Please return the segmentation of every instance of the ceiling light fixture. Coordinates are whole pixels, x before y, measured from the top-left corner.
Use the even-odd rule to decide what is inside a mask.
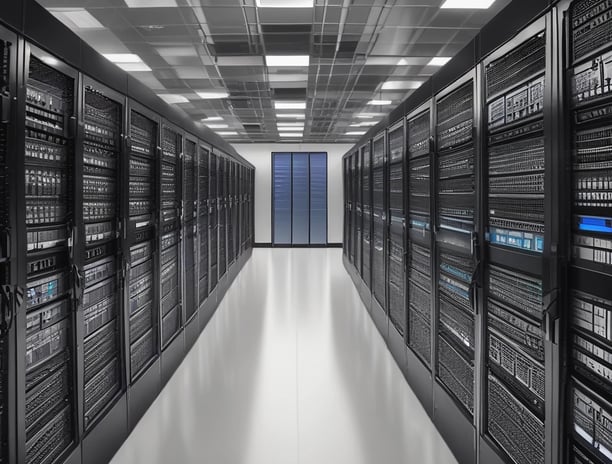
[[[427,65],[430,66],[443,66],[451,60],[451,57],[434,57],[429,61]]]
[[[227,98],[229,97],[229,93],[227,91],[219,90],[217,91],[197,91],[196,94],[202,99],[222,99]]]
[[[104,25],[97,20],[93,15],[83,8],[50,8],[49,12],[62,22],[72,24],[74,27],[82,29],[103,29]]]
[[[203,118],[202,121],[204,122],[221,121],[223,120],[223,118],[219,116],[213,116],[215,117],[211,117]]]
[[[365,135],[366,133],[366,131],[349,131],[344,134],[346,135]]]
[[[303,131],[304,127],[295,127],[293,126],[291,127],[280,126],[276,129],[280,132],[284,132],[282,131],[289,132],[293,132],[301,130]]]
[[[440,8],[445,9],[487,9],[493,4],[495,0],[446,0]]]
[[[299,126],[303,127],[304,126],[304,122],[291,122],[279,121],[278,123],[277,121],[277,126],[282,127],[292,127]]]
[[[274,104],[275,109],[306,109],[306,102],[287,102],[275,101]]]
[[[283,132],[278,134],[280,135],[278,136],[285,138],[299,138],[303,137],[303,133],[301,132],[293,132],[291,133],[287,132]]]
[[[383,90],[400,90],[417,89],[422,85],[423,81],[386,81],[381,88]]]
[[[123,70],[127,72],[135,72],[148,71],[152,71],[152,70],[149,66],[144,63],[117,63],[117,66]]]
[[[225,129],[229,128],[229,125],[227,124],[206,124],[207,127],[211,129]]]
[[[305,67],[309,66],[309,55],[268,55],[265,57],[267,66],[272,67]]]
[[[314,0],[256,0],[256,5],[261,8],[313,8],[314,4]]]
[[[172,94],[158,94],[158,98],[159,97],[167,103],[169,104],[186,103],[190,101],[183,95]]]
[[[176,0],[124,0],[127,6],[131,8],[157,8],[178,7]]]
[[[373,126],[377,125],[379,121],[364,121],[359,124],[362,127]]]
[[[221,136],[237,136],[238,134],[238,132],[236,131],[217,131],[216,133]]]
[[[278,114],[277,112],[276,116],[277,118],[281,118],[300,119],[305,119],[305,114],[301,113]]]
[[[138,55],[129,53],[112,53],[108,54],[103,54],[104,57],[110,61],[117,64],[120,63],[141,63],[142,59]]]
[[[391,105],[393,101],[389,100],[371,100],[367,103],[370,105],[376,105],[380,106],[387,105]]]

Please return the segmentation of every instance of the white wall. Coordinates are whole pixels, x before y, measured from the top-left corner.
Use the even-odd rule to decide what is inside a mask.
[[[272,186],[271,171],[272,152],[328,152],[328,243],[341,243],[343,236],[343,217],[342,156],[353,146],[349,144],[306,144],[255,143],[251,144],[233,144],[238,153],[255,166],[255,243],[271,243],[271,190]]]

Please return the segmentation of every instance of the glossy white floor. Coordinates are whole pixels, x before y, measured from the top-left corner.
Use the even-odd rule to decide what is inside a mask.
[[[193,464],[346,464],[455,463],[453,456],[408,386],[366,311],[343,265],[341,249],[255,249],[252,257],[234,283],[209,324],[181,366],[115,457],[111,464]]]

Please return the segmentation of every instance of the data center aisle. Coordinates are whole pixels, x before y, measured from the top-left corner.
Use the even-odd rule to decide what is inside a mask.
[[[158,463],[265,464],[354,464],[457,463],[448,448],[403,378],[369,316],[343,266],[341,249],[255,249],[252,257],[234,283],[193,349],[113,460],[112,464]]]

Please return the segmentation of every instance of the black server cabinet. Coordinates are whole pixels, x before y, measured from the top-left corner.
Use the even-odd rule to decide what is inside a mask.
[[[198,206],[197,210],[198,220],[198,275],[198,307],[202,307],[209,293],[213,289],[212,284],[209,288],[209,275],[211,275],[209,265],[210,257],[217,252],[209,242],[210,232],[209,220],[212,215],[211,197],[209,195],[209,176],[210,152],[207,148],[200,146],[198,161]]]
[[[18,209],[16,227],[19,263],[18,286],[25,289],[23,308],[18,310],[16,329],[18,334],[17,382],[18,462],[37,463],[66,460],[77,446],[80,410],[78,398],[76,360],[76,319],[80,278],[76,273],[74,243],[76,236],[75,220],[76,206],[75,198],[77,105],[79,84],[78,73],[41,50],[28,45],[25,51],[22,97],[25,107],[19,109],[23,119],[24,157],[16,163],[15,177],[19,179],[17,203],[26,206]]]
[[[407,283],[408,305],[408,328],[407,343],[416,356],[430,369],[432,356],[431,328],[432,324],[432,255],[431,232],[431,116],[430,103],[427,103],[407,117],[406,127],[407,141],[407,172],[408,196],[406,208],[408,217]]]
[[[218,265],[219,253],[219,213],[220,207],[218,197],[218,156],[210,152],[209,175],[209,195],[208,199],[209,207],[209,251],[210,249],[209,260],[210,264],[209,269],[209,291],[212,292],[217,286],[219,275]]]
[[[229,182],[229,187],[228,191],[229,195],[228,218],[228,229],[227,233],[228,239],[228,267],[235,262],[236,242],[235,238],[236,232],[236,227],[237,223],[235,214],[236,212],[236,187],[235,189],[236,174],[235,163],[231,161],[228,161],[229,169],[229,174],[228,178]]]
[[[403,339],[406,332],[405,272],[405,197],[404,193],[405,179],[405,165],[404,161],[405,139],[404,117],[402,120],[390,127],[387,132],[388,156],[388,190],[387,199],[389,224],[386,257],[388,273],[387,285],[389,316],[390,323]],[[405,346],[402,340],[401,347]]]
[[[354,247],[355,267],[360,273],[362,265],[362,209],[361,186],[361,169],[362,171],[361,155],[359,150],[357,150],[354,155],[355,159],[355,176],[353,184],[354,191],[352,195],[354,199],[354,216],[355,220],[354,225]]]
[[[217,201],[219,206],[218,227],[218,244],[219,248],[218,257],[218,269],[219,281],[225,276],[227,268],[227,184],[227,159],[222,155],[218,155],[218,182]]]
[[[547,78],[547,42],[550,32],[543,17],[484,61],[483,113],[486,117],[485,126],[483,167],[485,182],[484,209],[486,264],[484,269],[483,316],[483,368],[481,372],[483,435],[496,452],[519,464],[552,462],[546,457],[546,447],[550,446],[546,427],[554,427],[558,424],[547,424],[546,411],[556,407],[545,379],[554,377],[550,350],[546,349],[543,327],[543,291],[546,286],[543,266],[546,230],[551,227],[550,212],[545,211],[546,197],[553,192],[546,174],[554,162],[544,136],[548,114],[543,108],[551,102],[544,96],[551,88]]]
[[[183,152],[183,136],[178,129],[163,121],[161,128],[161,154],[159,176],[160,207],[159,212],[159,247],[160,251],[159,304],[159,317],[161,321],[161,346],[164,351],[182,329],[184,320],[182,310],[180,272],[182,265],[180,257],[181,220],[180,162]]]
[[[373,138],[372,145],[372,205],[373,219],[371,272],[373,301],[379,306],[379,311],[373,311],[378,319],[378,325],[381,325],[380,313],[387,314],[386,288],[386,254],[387,226],[387,202],[385,197],[386,175],[386,150],[385,131]]]
[[[158,183],[158,167],[161,150],[159,143],[159,119],[155,114],[133,101],[129,101],[128,110],[127,155],[125,159],[127,178],[126,212],[124,242],[124,248],[126,255],[126,315],[128,331],[126,352],[129,360],[128,371],[130,384],[128,402],[130,427],[134,426],[159,390],[161,372],[159,360],[160,330],[158,305],[160,301],[158,283],[158,219],[156,215],[159,200]]]
[[[361,185],[362,189],[360,193],[362,201],[362,257],[361,278],[369,289],[371,285],[372,257],[372,223],[373,219],[372,198],[372,191],[371,156],[370,143],[368,142],[360,148],[361,166]]]
[[[14,284],[17,273],[17,262],[14,258],[16,250],[13,248],[15,243],[11,238],[15,232],[10,225],[15,224],[16,202],[12,200],[15,194],[12,188],[15,184],[13,171],[18,160],[16,154],[15,125],[10,123],[15,117],[17,107],[12,100],[16,95],[17,45],[17,37],[0,27],[0,197],[0,285],[0,463],[14,462],[16,437],[15,416],[15,384],[12,380],[15,376],[15,322],[18,291]]]
[[[197,152],[199,143],[186,134],[184,141],[182,175],[182,228],[183,232],[182,237],[182,289],[185,318],[185,337],[187,350],[193,345],[199,333],[199,328],[197,294],[198,290],[197,257],[196,249],[198,233],[197,224],[197,195],[198,173],[197,167],[198,157]]]
[[[355,208],[355,187],[354,189],[355,181],[355,169],[356,157],[354,152],[348,158],[349,179],[348,184],[348,197],[349,201],[348,205],[349,213],[349,227],[348,231],[349,235],[348,239],[349,257],[349,261],[354,264],[355,260]]]
[[[569,368],[566,410],[567,434],[566,446],[567,462],[585,464],[602,464],[612,462],[612,289],[610,285],[612,272],[612,64],[612,6],[610,2],[577,0],[571,3],[565,14],[567,97],[567,124],[569,129],[571,154],[571,256],[569,274],[567,329],[567,363]]]
[[[77,329],[79,344],[83,348],[78,352],[80,369],[79,389],[82,393],[83,428],[85,433],[110,428],[114,432],[101,437],[99,433],[87,437],[83,447],[83,457],[89,462],[105,462],[127,434],[127,421],[115,419],[127,415],[125,393],[127,387],[123,343],[124,336],[123,267],[123,253],[121,240],[122,194],[123,177],[125,97],[84,76],[82,95],[79,107],[81,134],[79,149],[74,160],[77,167],[75,181],[78,205],[75,215],[78,235],[75,239],[75,262],[78,277],[76,298],[80,304]]]
[[[436,408],[434,420],[460,461],[472,462],[475,457],[474,415],[475,407],[475,304],[473,290],[477,266],[476,219],[477,195],[476,181],[478,170],[477,148],[474,140],[476,103],[475,96],[475,72],[470,72],[435,97],[436,119],[436,175],[435,179],[436,203],[436,258],[435,275],[437,311],[435,321],[435,375],[437,380],[434,393]]]
[[[350,247],[350,206],[349,208],[350,200],[350,190],[349,186],[350,181],[349,172],[349,158],[344,156],[343,161],[343,184],[344,206],[344,224],[343,232],[344,230],[343,251],[344,254],[348,259]]]

